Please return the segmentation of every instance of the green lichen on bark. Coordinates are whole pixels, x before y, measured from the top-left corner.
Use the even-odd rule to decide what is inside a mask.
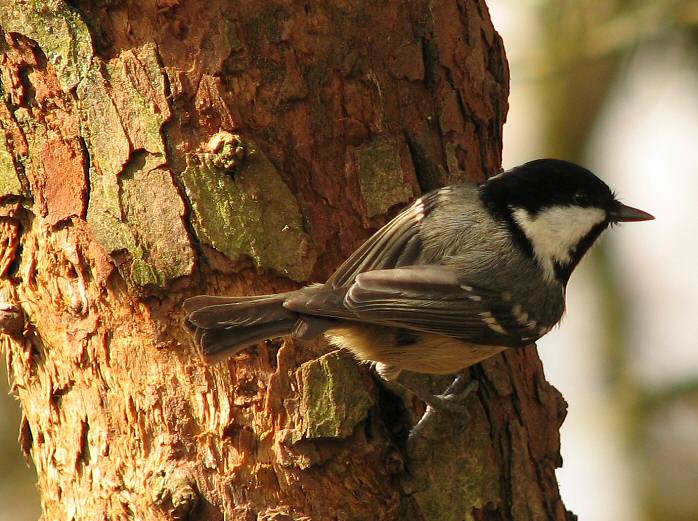
[[[306,281],[313,267],[310,238],[303,228],[302,217],[299,206],[294,196],[269,159],[251,143],[245,143],[250,157],[232,176],[213,166],[218,162],[193,160],[182,174],[182,179],[192,210],[192,222],[200,241],[211,246],[233,260],[238,260],[245,256],[251,257],[260,268],[272,269],[296,281]]]
[[[302,436],[307,439],[322,438],[346,438],[352,434],[357,424],[365,419],[374,402],[366,387],[355,361],[349,354],[341,351],[334,351],[314,360],[302,364],[296,372],[297,378],[302,384],[301,410],[304,423]]]
[[[11,195],[22,195],[22,186],[16,172],[12,155],[8,150],[5,135],[0,127],[0,197]]]
[[[105,69],[111,89],[111,96],[114,101],[114,105],[133,149],[137,150],[142,149],[155,154],[165,155],[165,148],[161,133],[162,126],[170,117],[170,111],[165,92],[165,82],[154,44],[147,44],[139,48],[122,52],[119,57],[107,63]]]
[[[86,137],[91,158],[91,162],[98,166],[103,175],[114,176],[118,174],[129,159],[131,148],[128,138],[122,124],[121,118],[114,103],[109,94],[108,84],[103,74],[101,63],[95,59],[95,63],[77,88],[77,93],[85,127],[83,133]]]
[[[78,86],[77,91],[92,159],[104,174],[118,174],[129,159],[131,150],[145,150],[161,157],[165,162],[165,147],[161,132],[162,126],[170,117],[170,111],[165,91],[165,82],[154,45],[147,44],[139,48],[125,51],[105,65],[97,59]]]
[[[184,204],[173,183],[170,172],[160,167],[157,156],[147,156],[140,164],[120,177],[90,175],[94,179],[88,212],[88,219],[99,242],[110,253],[125,251],[130,254],[130,263],[120,266],[120,270],[127,280],[138,286],[154,285],[163,286],[173,279],[190,274],[193,268],[194,256],[183,220]]]
[[[13,32],[21,34],[37,42],[49,61],[55,68],[63,90],[68,91],[75,87],[87,73],[93,56],[92,40],[88,29],[77,13],[62,0],[30,0],[26,2],[0,2],[0,24],[5,32]]]
[[[123,216],[120,201],[120,189],[118,180],[116,176],[100,175],[95,173],[94,168],[89,171],[91,187],[90,199],[87,214],[87,220],[91,225],[97,239],[102,246],[107,252],[111,253],[121,250],[133,251],[136,247],[135,240]]]
[[[127,222],[142,252],[141,258],[134,259],[133,269],[131,275],[134,282],[139,285],[154,284],[162,286],[169,280],[190,274],[194,264],[194,256],[182,218],[185,210],[184,205],[174,185],[169,171],[159,168],[151,170],[144,168],[122,179],[122,205]]]
[[[397,204],[407,202],[413,197],[412,187],[406,182],[401,163],[399,140],[392,138],[374,140],[356,149],[356,155],[360,185],[368,216],[371,217],[384,214],[388,209]]]
[[[147,44],[139,48],[125,51],[104,65],[97,58],[78,86],[77,91],[86,140],[92,163],[89,174],[91,189],[87,218],[100,244],[110,253],[127,252],[129,261],[119,266],[126,280],[138,286],[165,286],[170,280],[192,273],[194,255],[183,220],[185,207],[166,166],[165,148],[161,132],[162,126],[171,116],[165,92],[165,84],[154,44]]]
[[[500,489],[500,467],[492,446],[491,433],[486,422],[480,418],[475,419],[463,418],[464,427],[468,432],[468,437],[451,437],[454,424],[450,421],[435,421],[430,423],[411,448],[409,456],[414,468],[412,487],[415,491],[413,497],[426,521],[474,521],[473,510],[485,508],[488,504],[497,505],[501,502]],[[429,466],[423,468],[418,463],[423,459],[429,460]],[[433,440],[441,440],[438,451],[434,451]],[[479,408],[472,414],[485,415],[484,411]],[[439,487],[432,486],[435,483],[441,483]],[[469,403],[477,401],[470,397]],[[422,470],[428,468],[428,472]]]

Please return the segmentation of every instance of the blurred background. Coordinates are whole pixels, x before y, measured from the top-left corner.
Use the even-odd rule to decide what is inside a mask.
[[[618,227],[609,232],[573,275],[568,290],[568,313],[561,326],[538,342],[548,380],[562,392],[570,407],[562,432],[563,468],[557,472],[565,505],[584,521],[698,521],[698,0],[488,0],[494,24],[504,39],[511,70],[510,110],[504,134],[504,168],[538,157],[557,157],[583,163],[606,181],[624,202],[655,214],[656,221]]]
[[[504,168],[538,157],[557,157],[580,162],[601,175],[626,203],[654,213],[656,221],[620,227],[609,232],[575,273],[568,289],[568,318],[538,344],[548,379],[562,392],[569,404],[569,413],[562,430],[563,468],[557,471],[565,504],[584,521],[698,521],[698,0],[488,0],[494,24],[503,37],[511,68],[510,112],[505,130]],[[0,369],[0,521],[36,520],[40,516],[34,470],[26,465],[17,445],[19,408],[8,392],[4,362]]]

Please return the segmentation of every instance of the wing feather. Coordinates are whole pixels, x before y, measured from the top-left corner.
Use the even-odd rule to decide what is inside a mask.
[[[290,299],[284,306],[297,312],[358,321],[438,334],[484,345],[515,346],[527,345],[541,337],[541,326],[528,318],[524,321],[522,312],[502,293],[459,281],[455,271],[445,266],[411,266],[392,269],[376,270],[358,274],[353,284],[347,288],[329,288],[325,291],[321,290],[310,298]]]
[[[460,283],[454,270],[441,266],[416,266],[385,270],[378,270],[359,274],[347,293],[344,302],[346,308],[354,312],[359,320],[434,333],[483,344],[512,346],[525,345],[538,338],[539,329],[535,322],[521,320],[521,315],[516,313],[511,302],[505,299],[501,293],[473,285]]]
[[[376,270],[415,264],[421,251],[421,242],[419,238],[421,223],[435,207],[440,198],[448,197],[452,190],[448,186],[423,196],[385,225],[372,236],[345,261],[326,282],[327,287],[337,288],[350,285],[359,273]]]

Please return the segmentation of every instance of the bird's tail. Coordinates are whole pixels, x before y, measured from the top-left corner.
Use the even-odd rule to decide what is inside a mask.
[[[244,297],[219,297],[202,295],[190,298],[184,302],[183,307],[186,313],[185,324],[194,337],[195,342],[205,360],[214,361],[226,358],[251,345],[264,340],[292,334],[302,321],[299,314],[283,307],[285,300],[295,292],[280,294]]]

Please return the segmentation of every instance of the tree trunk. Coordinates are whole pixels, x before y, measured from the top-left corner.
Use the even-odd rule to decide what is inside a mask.
[[[560,395],[546,382],[535,349],[511,350],[469,371],[481,386],[468,400],[471,420],[440,414],[409,447],[405,437],[424,405],[393,392],[347,354],[320,343],[268,342],[212,367],[201,362],[180,323],[182,299],[198,293],[243,294],[274,292],[325,279],[344,258],[401,207],[428,189],[466,179],[479,180],[498,171],[509,78],[502,44],[481,0],[289,2],[285,1],[19,1],[0,3],[0,24],[3,32],[0,170],[0,329],[12,382],[23,412],[19,443],[38,471],[44,519],[419,520],[565,520],[568,516],[559,497],[554,470],[560,464],[558,431],[566,407]],[[439,391],[449,380],[433,378],[427,384]]]

